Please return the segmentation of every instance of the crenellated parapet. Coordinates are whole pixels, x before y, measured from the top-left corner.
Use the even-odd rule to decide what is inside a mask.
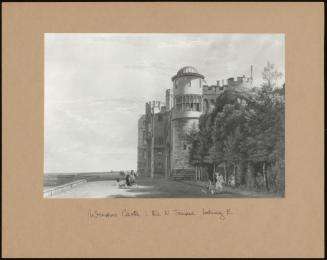
[[[203,85],[203,113],[210,113],[214,108],[216,103],[216,99],[226,90],[232,88],[252,88],[252,83],[253,81],[252,76],[248,77],[245,77],[244,75],[240,77],[231,77],[226,79],[218,80],[216,85]],[[251,66],[251,70],[252,72],[252,68]]]

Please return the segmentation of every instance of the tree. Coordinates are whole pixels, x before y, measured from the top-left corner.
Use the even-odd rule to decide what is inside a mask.
[[[256,182],[256,177],[262,176],[265,189],[268,191],[275,187],[279,187],[283,185],[284,163],[284,119],[285,105],[284,101],[285,87],[281,88],[276,88],[276,81],[282,74],[275,69],[274,65],[268,62],[262,74],[264,82],[262,88],[252,89],[250,90],[242,87],[230,88],[226,89],[216,100],[216,107],[209,113],[201,116],[199,122],[199,129],[190,133],[189,139],[192,144],[190,160],[194,166],[195,163],[208,166],[210,176],[212,170],[217,165],[223,163],[225,171],[225,181],[228,181],[228,175],[233,174],[236,178],[236,172],[240,173],[239,184],[245,184],[246,176],[250,176],[251,180]],[[279,169],[280,179],[272,169],[278,165]],[[277,183],[277,179],[282,180]]]
[[[265,82],[264,85],[265,86],[269,88],[274,88],[276,85],[276,81],[280,78],[282,77],[282,73],[277,71],[275,68],[274,64],[273,64],[268,61],[266,67],[264,67],[264,71],[262,73],[262,77]]]
[[[270,191],[270,186],[267,174],[267,167],[275,163],[283,157],[284,149],[284,97],[283,99],[284,92],[276,89],[272,89],[269,82],[263,84],[263,87],[257,92],[256,101],[252,105],[254,113],[247,117],[249,130],[244,147],[248,152],[248,160],[254,163],[261,165],[263,178],[264,180],[266,190]],[[276,70],[274,74],[279,74]],[[273,69],[273,66],[269,67]]]

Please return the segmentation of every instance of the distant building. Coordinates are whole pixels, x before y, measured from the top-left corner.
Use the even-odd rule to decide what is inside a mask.
[[[252,65],[251,67],[251,76],[247,78],[245,76],[218,81],[216,85],[205,85],[205,77],[192,67],[183,67],[172,78],[173,85],[171,89],[166,89],[165,104],[159,101],[147,102],[145,108],[145,114],[141,116],[138,122],[138,173],[142,176],[157,178],[164,177],[169,178],[190,179],[194,179],[196,175],[196,169],[189,162],[189,157],[190,145],[187,139],[187,135],[192,128],[197,130],[201,114],[211,112],[215,105],[216,99],[222,92],[228,88],[241,87],[252,87]]]

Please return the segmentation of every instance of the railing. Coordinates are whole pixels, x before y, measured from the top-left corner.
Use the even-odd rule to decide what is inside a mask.
[[[50,197],[55,194],[60,193],[60,192],[68,190],[76,186],[77,185],[82,184],[87,182],[87,180],[85,179],[81,179],[83,180],[80,180],[68,183],[58,186],[55,187],[50,189],[43,192],[43,197]]]

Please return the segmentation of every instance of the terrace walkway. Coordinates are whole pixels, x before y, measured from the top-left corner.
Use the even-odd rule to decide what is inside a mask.
[[[150,179],[145,178],[136,180],[137,186],[129,188],[119,188],[117,182],[112,180],[94,181],[83,183],[71,188],[71,189],[53,195],[48,198],[101,198],[120,197],[122,198],[127,197],[160,198],[188,198],[211,197],[242,197],[245,195],[231,191],[213,195],[206,193],[203,187],[189,183],[164,179]]]

